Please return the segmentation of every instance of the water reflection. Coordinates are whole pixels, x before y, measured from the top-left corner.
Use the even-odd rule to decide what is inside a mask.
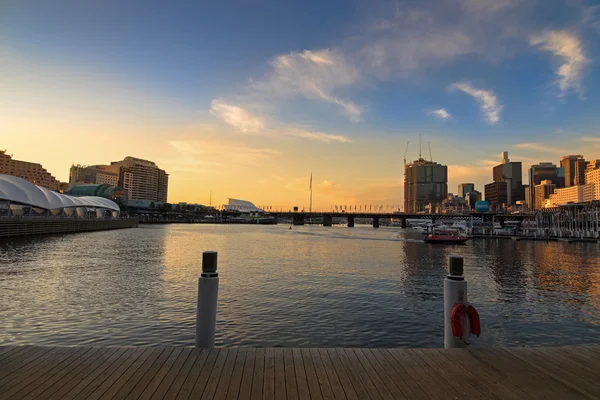
[[[227,346],[442,346],[443,283],[448,254],[459,254],[465,257],[465,270],[470,286],[469,297],[481,313],[484,333],[476,345],[553,344],[597,343],[600,337],[600,249],[597,245],[499,240],[477,240],[465,246],[432,246],[416,240],[419,234],[392,228],[295,227],[291,232],[286,226],[240,226],[172,225],[123,230],[24,239],[0,243],[0,294],[2,298],[0,343],[36,344],[163,345],[193,345],[196,293],[202,250],[219,250],[220,287],[217,344]]]

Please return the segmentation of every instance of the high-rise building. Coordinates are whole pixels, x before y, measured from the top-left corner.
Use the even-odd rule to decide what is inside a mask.
[[[475,190],[475,185],[472,183],[463,183],[458,185],[458,196],[462,198],[465,198],[468,193],[476,191]]]
[[[526,196],[526,201],[530,208],[536,209],[536,204],[543,204],[535,200],[536,192],[535,187],[543,182],[549,180],[555,185],[555,188],[562,188],[564,185],[564,176],[560,176],[563,171],[551,162],[542,162],[536,165],[532,165],[529,171],[529,186],[530,184],[529,196]]]
[[[592,160],[588,162],[584,172],[584,174],[590,171],[600,169],[600,159],[595,159],[597,160]]]
[[[110,168],[119,168],[120,184],[123,188],[127,189],[130,200],[149,200],[161,202],[166,202],[168,194],[168,174],[157,166],[154,162],[128,156],[123,161],[111,162]]]
[[[546,202],[547,205],[551,207],[574,203],[579,203],[588,201],[592,201],[589,197],[592,193],[593,185],[589,184],[581,185],[572,186],[561,189],[556,189],[553,194],[551,194]]]
[[[596,169],[591,169],[585,173],[585,180],[586,186],[591,187],[591,194],[585,197],[589,197],[588,201],[593,201],[600,200],[600,168],[594,168]]]
[[[485,185],[484,192],[485,190],[485,200],[489,202],[491,206],[496,209],[500,208],[504,205],[508,204],[508,183],[505,181],[498,182],[493,182]]]
[[[522,162],[511,162],[508,157],[508,152],[502,152],[502,163],[493,168],[493,183],[506,182],[506,199],[504,204],[513,205],[520,200],[524,200],[524,187],[522,181]],[[497,193],[500,197],[504,199],[503,186],[501,185],[490,186],[491,184],[486,186],[485,192],[486,200],[493,204],[488,197],[488,191],[487,187],[489,186],[490,196],[495,198],[496,194],[491,193]]]
[[[561,157],[560,165],[564,169],[565,183],[565,187],[568,187],[583,183],[584,179],[583,171],[585,170],[585,164],[587,164],[584,159],[582,155],[570,155]]]
[[[420,158],[409,164],[405,164],[404,185],[404,212],[411,213],[425,212],[428,205],[433,206],[447,198],[448,191],[447,166],[440,164]]]
[[[38,186],[57,191],[64,187],[60,182],[38,163],[27,162],[13,159],[11,155],[6,154],[6,150],[0,150],[0,174],[6,174],[22,178]]]
[[[545,207],[546,201],[554,193],[556,189],[556,185],[550,180],[544,180],[539,184],[535,186],[535,201],[532,208],[536,210],[541,209]]]
[[[471,209],[475,209],[475,205],[478,201],[482,200],[482,193],[476,190],[467,193],[464,198],[465,198],[466,203],[470,208]]]
[[[109,166],[98,165],[92,166],[72,165],[70,169],[69,180],[69,186],[72,187],[76,184],[108,184],[112,186],[119,186],[119,173],[116,171],[111,171]]]

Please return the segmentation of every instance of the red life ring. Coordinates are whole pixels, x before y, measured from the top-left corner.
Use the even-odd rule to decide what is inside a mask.
[[[475,308],[471,305],[466,306],[463,304],[456,304],[452,309],[450,319],[453,336],[458,337],[463,337],[463,330],[461,322],[461,317],[465,312],[470,321],[471,333],[479,336],[481,332],[480,323],[480,318],[478,313]]]

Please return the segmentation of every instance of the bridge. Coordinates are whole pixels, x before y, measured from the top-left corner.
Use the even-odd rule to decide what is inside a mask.
[[[380,220],[385,219],[400,220],[402,228],[407,228],[407,221],[411,219],[417,219],[428,220],[434,223],[438,221],[467,220],[477,220],[486,223],[498,222],[503,226],[506,221],[521,221],[535,218],[533,214],[504,214],[482,213],[454,214],[416,214],[369,212],[274,212],[267,214],[275,217],[276,222],[283,218],[292,219],[294,225],[303,225],[308,222],[316,220],[322,220],[323,226],[333,226],[333,218],[347,218],[347,227],[354,227],[356,218],[371,219],[374,228],[379,228],[380,224]]]

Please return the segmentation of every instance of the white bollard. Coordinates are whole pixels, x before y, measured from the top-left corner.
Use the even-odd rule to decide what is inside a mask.
[[[464,279],[463,274],[463,257],[452,255],[449,258],[449,272],[447,276],[444,280],[444,348],[462,348],[466,347],[466,343],[470,335],[470,324],[467,317],[463,314],[461,318],[463,330],[463,334],[462,339],[453,335],[450,317],[452,309],[457,303],[466,305],[468,304],[467,291],[467,283]]]
[[[217,271],[217,252],[213,251],[204,251],[202,258],[202,272],[198,282],[197,314],[195,346],[201,348],[210,348],[214,347],[216,323],[216,318],[218,294],[219,279]]]

